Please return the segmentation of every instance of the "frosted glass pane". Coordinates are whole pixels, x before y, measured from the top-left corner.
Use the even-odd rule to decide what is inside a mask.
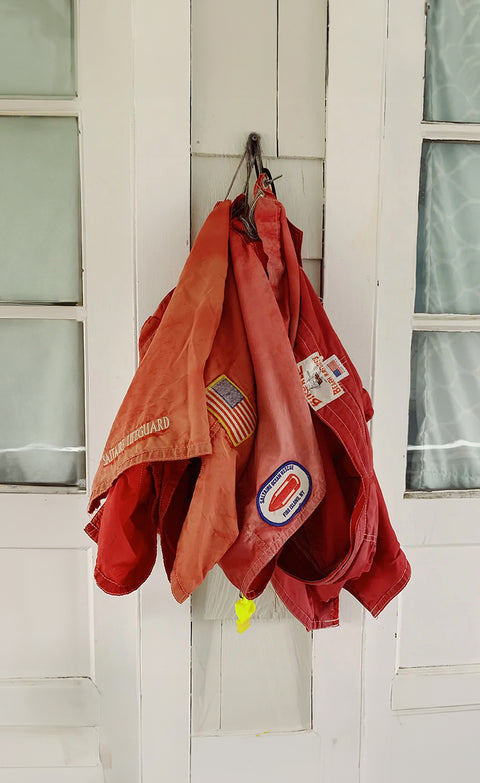
[[[42,117],[2,117],[0,123],[0,302],[79,303],[81,298],[79,169],[77,118]]]
[[[423,147],[421,171],[417,257],[416,312],[480,314],[480,144],[464,143],[426,142]]]
[[[433,121],[480,122],[480,0],[430,0],[427,21],[427,37],[425,99],[425,119]]]
[[[84,384],[83,373],[83,350],[82,325],[74,321],[58,320],[0,319],[0,366],[2,370],[0,377],[0,484],[33,484],[85,486]]]
[[[74,17],[72,0],[0,0],[0,95],[26,97],[31,96],[68,97],[75,95],[75,66],[73,21]]]
[[[407,488],[413,490],[470,489],[480,487],[480,333],[438,332],[414,332],[412,341],[411,388],[407,466]]]

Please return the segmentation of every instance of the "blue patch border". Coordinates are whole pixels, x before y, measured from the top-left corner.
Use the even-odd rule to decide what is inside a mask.
[[[282,527],[288,525],[301,510],[310,498],[312,490],[312,479],[310,474],[303,465],[294,460],[288,460],[278,467],[262,484],[257,492],[256,501],[257,510],[261,519],[269,525],[276,528]],[[265,517],[260,508],[259,501],[259,497],[262,490],[281,469],[288,465],[294,465],[299,467],[306,475],[308,479],[309,485],[305,499],[285,522],[277,523],[271,521]]]

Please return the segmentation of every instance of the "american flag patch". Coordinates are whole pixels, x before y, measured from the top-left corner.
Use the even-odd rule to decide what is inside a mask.
[[[332,356],[325,360],[324,359],[324,363],[333,374],[337,380],[342,379],[350,374],[348,372],[336,355],[332,355]]]
[[[256,413],[248,398],[226,375],[221,375],[206,388],[206,402],[208,411],[217,419],[224,428],[234,446],[238,446],[252,435],[256,426]]]

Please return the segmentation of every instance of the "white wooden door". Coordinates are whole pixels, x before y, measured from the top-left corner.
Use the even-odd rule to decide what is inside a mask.
[[[76,395],[77,413],[85,406],[86,438],[54,445],[67,455],[87,453],[86,473],[73,482],[2,478],[0,509],[4,639],[0,675],[0,780],[10,783],[142,783],[292,780],[346,783],[436,779],[476,780],[480,766],[474,739],[478,729],[478,528],[478,492],[471,489],[446,497],[404,496],[419,172],[423,139],[480,140],[477,124],[421,123],[425,4],[419,0],[335,0],[329,7],[327,123],[324,118],[326,4],[314,0],[236,4],[211,0],[179,0],[56,0],[16,3],[0,0],[0,13],[6,14],[0,57],[15,57],[16,84],[1,81],[8,69],[0,67],[0,131],[5,151],[9,119],[66,119],[74,125],[70,184],[80,182],[82,284],[75,297],[0,294],[0,335],[22,391],[49,365],[33,342],[19,343],[18,327],[43,322],[76,335],[77,374],[84,364],[84,394]],[[376,466],[396,529],[413,563],[414,579],[403,597],[374,622],[349,595],[341,599],[341,627],[309,635],[286,622],[266,620],[239,638],[229,622],[206,619],[200,604],[176,605],[160,563],[137,596],[110,598],[93,586],[91,549],[83,531],[87,490],[111,422],[135,368],[137,328],[177,280],[190,244],[190,203],[193,235],[214,202],[223,199],[248,131],[260,131],[273,174],[283,174],[277,190],[293,221],[305,230],[305,265],[319,289],[324,225],[324,292],[327,311],[375,400],[373,432]],[[73,80],[46,95],[38,68],[31,88],[20,79],[34,78],[18,62],[18,53],[31,48],[32,40],[42,40],[40,60],[55,52],[46,76],[76,58],[78,96]],[[11,221],[18,239],[52,212],[34,212],[37,190],[28,185],[30,212],[18,220],[10,155],[10,180],[4,188],[4,237]],[[479,333],[476,313],[448,318],[416,313],[412,329]],[[47,40],[52,31],[68,27],[74,8],[74,49]],[[2,457],[34,442],[5,441],[6,425],[0,431]],[[60,413],[69,389],[59,382],[49,408]],[[31,349],[27,369],[18,374],[18,346]],[[3,359],[0,391],[10,383],[9,365]],[[27,418],[10,415],[8,433]],[[72,376],[55,351],[58,372]],[[190,22],[192,26],[192,94],[190,90]],[[50,143],[49,167],[60,150]],[[282,698],[269,698],[276,681]],[[193,101],[190,162],[190,95]]]
[[[294,733],[264,733],[257,728],[258,712],[250,711],[239,686],[233,687],[235,670],[261,680],[256,669],[261,644],[268,648],[268,631],[259,631],[242,656],[232,635],[220,623],[207,629],[193,609],[194,646],[201,636],[215,660],[206,659],[206,694],[212,696],[205,714],[217,722],[203,737],[193,724],[190,776],[194,783],[227,779],[274,780],[297,778],[338,783],[369,781],[477,779],[479,759],[474,746],[478,727],[478,624],[474,618],[478,613],[478,492],[472,489],[422,498],[405,491],[411,330],[479,331],[475,315],[423,319],[418,312],[412,324],[420,159],[423,139],[479,140],[476,126],[422,123],[422,86],[425,44],[425,5],[419,0],[403,2],[337,0],[329,5],[329,37],[325,189],[325,301],[328,313],[356,363],[366,386],[373,391],[376,410],[373,428],[375,462],[396,529],[412,561],[415,576],[402,597],[373,622],[348,595],[341,602],[341,628],[314,634],[311,726]],[[271,60],[251,73],[248,44],[261,29],[262,55],[275,45],[275,4],[264,3],[250,15],[211,0],[193,5],[193,61],[192,196],[194,233],[213,201],[223,195],[245,134],[254,128],[264,135],[267,153],[302,159],[304,149],[295,149],[304,126],[293,121],[293,134],[282,150],[282,112],[272,121],[275,99],[268,84],[278,78]],[[159,768],[183,782],[188,774],[188,703],[185,673],[189,616],[172,602],[159,569],[143,591],[144,609],[148,612],[143,654],[145,780],[155,780]],[[225,730],[217,721],[226,706],[229,718],[245,720]],[[281,168],[295,179],[299,163],[281,159]],[[212,44],[200,64],[195,60],[198,41]],[[219,700],[218,673],[226,674],[226,693]],[[142,68],[157,62],[149,32],[151,58],[142,60]],[[232,82],[233,60],[242,64],[241,76]],[[305,203],[300,200],[297,221],[304,228]],[[143,273],[150,280],[156,253],[151,247],[151,263]],[[282,181],[278,191],[288,206],[289,191]],[[279,62],[279,110],[282,93],[281,58]],[[308,97],[299,116],[308,119]],[[293,88],[304,85],[303,77],[294,77]],[[286,42],[294,41],[294,19]],[[302,3],[307,18],[316,10]],[[196,81],[202,111],[195,105]],[[193,681],[193,699],[202,697]],[[257,731],[248,733],[249,716]],[[316,147],[312,157],[324,158]],[[161,161],[155,171],[160,182]]]
[[[478,24],[479,2],[389,2],[385,90],[386,102],[385,137],[382,156],[378,265],[378,309],[376,345],[373,440],[378,470],[396,526],[412,565],[412,581],[401,597],[376,623],[367,621],[365,628],[364,736],[361,779],[369,782],[414,780],[471,781],[479,779],[480,680],[479,577],[480,464],[478,459],[479,371],[480,361],[478,275],[480,244],[478,234],[480,109],[478,91],[480,40]],[[425,30],[428,43],[425,59]]]
[[[0,780],[10,783],[100,783],[107,780],[130,783],[139,779],[139,716],[138,595],[118,603],[92,586],[92,551],[83,529],[86,517],[86,492],[111,421],[135,367],[132,178],[133,44],[130,1],[118,0],[60,0],[14,3],[3,0],[0,4],[0,104],[2,229],[0,311],[1,373],[0,542],[2,610],[2,650],[0,660]]]
[[[154,781],[164,773],[174,781],[288,780],[292,777],[336,783],[431,778],[476,779],[476,758],[471,749],[475,720],[478,638],[475,624],[465,622],[475,605],[475,554],[479,536],[474,526],[475,491],[466,498],[404,497],[419,168],[422,136],[457,138],[458,128],[421,126],[421,94],[424,51],[424,4],[413,0],[407,5],[379,0],[338,0],[330,4],[325,183],[325,300],[328,313],[355,361],[366,386],[374,392],[376,415],[373,431],[376,465],[398,533],[414,564],[414,580],[399,604],[391,605],[380,619],[372,622],[350,596],[341,600],[341,628],[315,634],[312,670],[312,712],[296,731],[258,728],[258,711],[245,698],[238,673],[254,678],[260,699],[264,693],[258,651],[269,646],[268,626],[249,637],[247,651],[224,624],[211,625],[193,609],[193,713],[199,699],[212,696],[203,714],[213,721],[204,733],[193,720],[190,746],[189,611],[173,602],[160,565],[142,590],[142,761],[144,781]],[[290,5],[281,3],[277,37],[276,2],[241,8],[211,0],[192,5],[192,212],[193,234],[214,202],[223,197],[247,132],[255,129],[263,135],[268,156],[281,156],[279,193],[300,226],[309,230],[321,221],[302,220],[319,189],[308,184],[308,169],[315,184],[324,154],[308,108],[319,104],[305,88],[306,27],[295,49],[296,24],[317,18],[319,4],[296,4],[292,20]],[[188,117],[190,94],[187,69],[189,8],[187,3],[153,5],[149,0],[135,2],[136,56],[136,171],[139,322],[151,312],[160,297],[176,280],[188,242]],[[451,614],[470,587],[468,611],[455,615],[454,634],[445,634],[445,614]],[[292,199],[286,183],[300,174],[309,198]],[[195,681],[199,638],[208,649],[203,680]],[[459,579],[452,593],[438,572],[455,565]],[[282,93],[288,106],[301,102],[297,115],[282,111]],[[307,251],[312,272],[317,268],[318,249]],[[459,138],[477,139],[471,126]],[[282,40],[288,49],[282,72]],[[317,62],[315,46],[306,63]],[[168,198],[158,198],[168,183]],[[471,318],[462,328],[475,329]],[[269,54],[278,46],[279,60]],[[162,24],[168,10],[170,26]]]

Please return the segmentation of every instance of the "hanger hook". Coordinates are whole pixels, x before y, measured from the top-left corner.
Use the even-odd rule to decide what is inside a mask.
[[[254,165],[256,171],[257,179],[262,173],[266,175],[264,182],[264,186],[270,186],[274,196],[276,197],[276,191],[273,183],[278,177],[273,178],[268,168],[264,167],[263,162],[261,148],[261,137],[259,133],[255,132],[251,132],[248,136],[245,148],[245,150],[234,174],[226,195],[225,201],[229,195],[242,164],[246,160],[246,179],[243,191],[245,195],[246,201],[248,204],[248,191],[251,173]]]
[[[263,163],[261,149],[261,139],[260,134],[253,132],[249,134],[247,141],[247,153],[255,167],[257,178],[263,171]]]

